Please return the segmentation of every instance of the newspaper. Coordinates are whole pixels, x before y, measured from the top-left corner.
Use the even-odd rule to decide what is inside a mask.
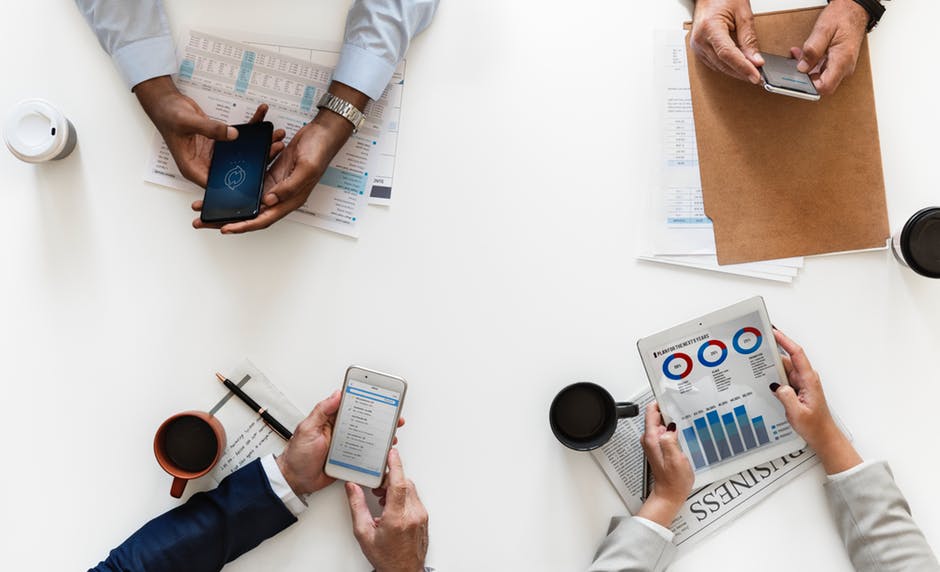
[[[754,506],[791,480],[821,462],[815,452],[807,447],[743,471],[726,479],[714,482],[692,492],[670,527],[680,554],[687,548],[718,530]],[[643,473],[645,458],[640,441],[645,425],[644,407],[655,400],[652,392],[648,389],[631,400],[640,406],[641,414],[635,418],[620,419],[614,436],[605,446],[592,451],[592,455],[620,496],[631,514],[637,513],[643,502]]]

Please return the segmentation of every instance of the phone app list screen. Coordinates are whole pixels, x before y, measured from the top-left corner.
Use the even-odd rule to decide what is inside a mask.
[[[347,384],[346,393],[333,438],[337,444],[329,461],[332,464],[375,476],[381,476],[380,470],[384,467],[386,448],[390,435],[393,430],[400,397],[398,392],[351,379]]]

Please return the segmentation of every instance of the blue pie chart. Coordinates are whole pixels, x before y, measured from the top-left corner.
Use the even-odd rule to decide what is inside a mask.
[[[700,363],[708,367],[716,367],[723,363],[727,357],[728,353],[727,346],[719,340],[710,340],[700,346],[697,356]]]

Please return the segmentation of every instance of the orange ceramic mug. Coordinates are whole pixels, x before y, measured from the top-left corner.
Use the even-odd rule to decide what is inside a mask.
[[[188,480],[200,477],[209,472],[219,460],[226,443],[225,431],[218,419],[208,413],[200,411],[186,411],[175,415],[163,422],[157,431],[154,440],[154,453],[159,464],[168,473],[174,477],[170,493],[175,498],[181,497]]]

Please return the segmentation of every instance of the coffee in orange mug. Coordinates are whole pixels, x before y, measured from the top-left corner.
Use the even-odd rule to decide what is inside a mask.
[[[217,463],[225,447],[226,438],[223,426],[214,416],[202,411],[187,411],[175,415],[166,420],[159,428],[154,439],[154,452],[158,462],[165,471],[174,477],[170,493],[175,498],[181,497],[188,480],[200,477],[208,473]]]

